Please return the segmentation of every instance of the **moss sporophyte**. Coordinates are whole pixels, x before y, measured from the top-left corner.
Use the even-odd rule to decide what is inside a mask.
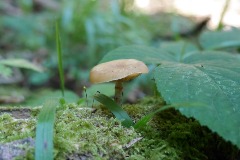
[[[122,99],[122,92],[123,88],[122,83],[133,79],[143,73],[148,73],[148,67],[141,61],[134,59],[121,59],[119,60],[115,60],[103,63],[100,64],[94,67],[90,72],[90,79],[91,83],[98,83],[111,82],[115,82],[115,95],[114,99],[117,104],[120,104]]]

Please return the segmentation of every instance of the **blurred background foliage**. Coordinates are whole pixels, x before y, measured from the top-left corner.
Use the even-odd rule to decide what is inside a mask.
[[[25,77],[30,85],[42,85],[48,83],[49,80],[54,82],[58,80],[56,73],[57,64],[55,42],[55,34],[54,25],[57,18],[60,22],[60,27],[63,51],[64,67],[66,70],[66,79],[70,81],[72,80],[76,81],[81,80],[88,81],[88,71],[93,65],[97,63],[106,52],[120,45],[133,44],[147,44],[150,38],[150,32],[144,29],[135,17],[136,22],[133,22],[134,16],[124,11],[125,6],[130,5],[131,1],[120,3],[117,1],[95,1],[81,0],[75,1],[63,0],[59,1],[33,0],[23,0],[15,1],[5,0],[0,2],[1,9],[0,32],[2,36],[0,42],[0,50],[2,58],[23,58],[43,65],[47,70],[43,73],[30,73]]]
[[[25,70],[13,69],[13,74],[9,77],[0,77],[0,85],[3,87],[14,84],[14,87],[19,86],[23,89],[26,96],[26,90],[31,90],[44,88],[59,89],[59,79],[57,67],[57,58],[55,40],[55,23],[57,19],[60,23],[60,31],[62,43],[63,60],[63,65],[65,73],[65,82],[66,88],[73,91],[81,96],[83,86],[90,86],[88,78],[90,69],[99,62],[100,59],[109,51],[117,47],[130,44],[138,44],[154,46],[160,46],[160,43],[166,40],[181,40],[180,36],[185,33],[193,29],[199,21],[193,18],[187,18],[179,15],[175,12],[160,12],[150,15],[144,14],[138,11],[134,6],[134,0],[51,0],[0,0],[0,32],[1,36],[0,43],[0,59],[20,58],[25,59],[35,64],[43,66],[44,70],[42,73]],[[148,75],[148,82],[143,76],[135,83],[141,83],[149,88],[149,81],[152,82]],[[140,96],[144,93],[139,93],[136,86],[132,84],[134,92]],[[163,43],[163,47],[169,45]],[[101,85],[102,88],[108,88]],[[90,92],[95,92],[91,89]]]

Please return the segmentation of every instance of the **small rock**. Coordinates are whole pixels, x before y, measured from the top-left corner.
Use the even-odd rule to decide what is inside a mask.
[[[27,149],[32,148],[33,148],[35,143],[34,139],[30,138],[26,138],[24,139],[23,139],[7,143],[4,144],[0,144],[0,160],[12,160],[17,157],[26,155]]]

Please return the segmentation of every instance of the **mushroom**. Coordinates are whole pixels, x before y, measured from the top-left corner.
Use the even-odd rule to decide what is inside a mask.
[[[121,104],[123,86],[122,85],[123,82],[131,80],[143,73],[148,73],[148,67],[141,61],[134,59],[121,59],[119,60],[115,60],[103,63],[100,64],[95,66],[90,72],[90,82],[94,84],[108,82],[115,82],[115,95],[114,99],[117,104]]]

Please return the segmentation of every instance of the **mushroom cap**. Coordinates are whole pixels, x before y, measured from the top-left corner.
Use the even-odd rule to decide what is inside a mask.
[[[127,81],[133,79],[143,73],[148,73],[148,67],[141,61],[133,59],[121,59],[119,60],[115,60],[104,63],[102,63],[94,67],[90,72],[90,79],[91,83],[100,83],[114,81]]]

